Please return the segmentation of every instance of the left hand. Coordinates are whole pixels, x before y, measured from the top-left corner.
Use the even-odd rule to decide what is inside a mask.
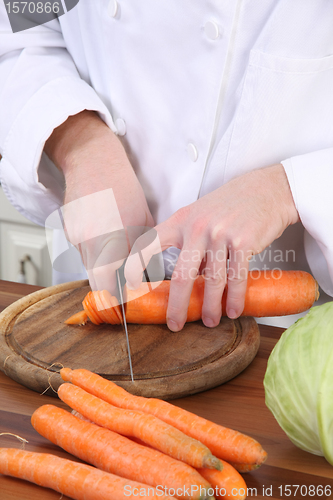
[[[136,176],[120,140],[95,112],[84,110],[76,115],[70,116],[65,122],[55,129],[45,144],[45,152],[64,175],[66,188],[63,210],[64,224],[67,238],[79,251],[88,274],[90,286],[94,290],[106,290],[115,295],[118,291],[116,272],[129,253],[129,248],[135,238],[147,228],[154,226],[154,221],[148,207],[143,190]]]
[[[249,261],[253,255],[261,252],[283,233],[289,224],[296,223],[299,219],[284,169],[281,164],[252,171],[234,179],[191,204],[180,209],[164,222],[155,227],[159,237],[160,248],[164,250],[171,246],[178,247],[181,251],[171,279],[167,316],[168,328],[173,331],[181,331],[186,321],[187,311],[194,280],[200,271],[206,276],[202,314],[202,320],[206,326],[213,327],[219,324],[222,312],[221,303],[224,287],[228,285],[226,311],[229,318],[236,318],[243,312],[247,280]],[[137,267],[137,261],[129,256],[125,269],[127,284],[132,288],[137,288],[141,284],[142,270]],[[152,245],[141,250],[146,264],[157,250]],[[136,243],[136,247],[140,247],[140,237]]]

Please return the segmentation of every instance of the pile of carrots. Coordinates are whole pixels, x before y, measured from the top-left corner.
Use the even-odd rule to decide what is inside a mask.
[[[71,408],[72,412],[50,405],[43,405],[32,414],[31,423],[38,433],[86,463],[82,464],[48,454],[5,448],[0,449],[0,473],[15,476],[55,490],[76,500],[100,500],[145,497],[168,500],[172,498],[200,500],[211,500],[215,498],[231,498],[238,500],[246,499],[247,487],[240,473],[258,468],[266,459],[267,455],[259,443],[248,436],[216,424],[162,400],[135,396],[113,383],[88,370],[63,368],[60,373],[65,382],[58,389],[59,398]]]
[[[303,271],[261,271],[255,270],[248,273],[247,288],[245,299],[245,306],[241,316],[267,317],[272,316],[281,316],[300,313],[308,310],[319,297],[318,284],[311,274]],[[127,323],[148,324],[161,324],[166,323],[166,316],[168,304],[170,285],[170,280],[164,280],[160,285],[148,292],[149,284],[143,282],[139,289],[135,290],[124,289],[124,294],[126,298],[125,309]],[[66,320],[65,323],[71,325],[84,325],[88,319],[95,324],[108,323],[114,325],[122,323],[122,311],[116,297],[112,296],[107,290],[88,292],[82,303],[83,309]],[[199,274],[194,283],[187,313],[187,322],[200,321],[204,294],[205,278]],[[226,315],[226,307],[227,287],[222,298],[222,314]]]

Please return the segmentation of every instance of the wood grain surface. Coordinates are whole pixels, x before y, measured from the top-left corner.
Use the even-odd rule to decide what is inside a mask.
[[[333,489],[333,467],[328,464],[325,459],[305,452],[294,446],[279,426],[265,404],[264,398],[263,379],[269,354],[283,331],[279,328],[260,325],[261,340],[259,350],[254,360],[242,373],[223,385],[189,397],[174,400],[173,404],[186,409],[222,425],[233,428],[250,435],[259,441],[268,453],[267,462],[257,471],[243,475],[248,487],[248,498],[269,499],[293,498],[297,500],[316,498],[331,498]],[[0,432],[9,432],[20,435],[29,441],[25,448],[32,451],[49,452],[65,458],[75,459],[38,435],[31,425],[30,418],[34,410],[43,404],[53,404],[66,409],[65,404],[55,398],[39,394],[20,385],[0,372]],[[58,493],[31,484],[24,481],[0,475],[0,500],[61,500],[69,500]],[[30,286],[0,281],[0,311],[12,302],[36,289]],[[21,447],[15,438],[8,436],[0,436],[0,447]],[[331,490],[331,495],[319,494],[321,490],[320,486]],[[314,488],[318,488],[314,496],[311,492]]]
[[[148,397],[167,399],[185,396],[219,385],[235,376],[248,366],[258,350],[260,337],[258,326],[253,318],[245,317],[235,320],[224,317],[216,328],[207,329],[201,321],[186,323],[181,332],[171,332],[166,325],[148,325],[128,324],[128,330],[134,377],[135,381],[131,381],[125,332],[122,325],[101,324],[97,326],[89,322],[83,326],[64,324],[65,319],[82,309],[82,301],[90,289],[87,281],[79,281],[42,289],[30,294],[15,302],[0,314],[0,369],[16,381],[40,393],[45,391],[51,384],[56,390],[62,382],[58,373],[61,366],[89,369],[110,380],[117,381],[130,392]]]

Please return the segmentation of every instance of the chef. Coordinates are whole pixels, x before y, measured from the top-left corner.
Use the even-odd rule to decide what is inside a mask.
[[[64,204],[83,208],[64,213],[70,241],[79,250],[93,287],[114,289],[116,282],[113,258],[108,269],[105,257],[117,240],[111,235],[122,227],[155,228],[159,249],[165,251],[165,269],[172,277],[168,311],[168,327],[175,332],[182,328],[195,275],[204,271],[206,279],[202,317],[206,326],[213,327],[220,321],[222,289],[228,284],[227,314],[233,319],[242,312],[248,268],[308,269],[318,281],[324,293],[333,296],[333,3],[325,0],[244,0],[203,2],[186,0],[82,0],[57,20],[13,34],[4,5],[0,4],[0,124],[1,184],[9,200],[24,216],[41,225]],[[136,289],[143,276],[135,258],[128,261],[124,272],[129,286]],[[58,274],[58,281],[78,278],[79,274]],[[151,244],[145,254],[146,261],[158,250]],[[104,202],[103,192],[108,192],[114,212]],[[77,200],[90,200],[87,205],[69,205]],[[62,250],[55,237],[55,251],[58,256]],[[99,228],[110,227],[108,236]]]

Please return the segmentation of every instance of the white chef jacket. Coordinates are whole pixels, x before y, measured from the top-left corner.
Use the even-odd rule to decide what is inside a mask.
[[[4,4],[0,3],[0,155],[0,176],[3,189],[12,204],[26,217],[42,225],[47,216],[61,205],[63,200],[63,178],[43,152],[44,143],[54,129],[72,115],[86,109],[95,110],[108,126],[120,136],[144,191],[155,222],[159,224],[181,207],[189,204],[237,176],[251,170],[283,162],[301,222],[290,228],[252,263],[256,267],[268,262],[271,267],[310,269],[324,291],[333,296],[333,2],[324,0],[122,0],[80,0],[77,6],[57,20],[35,28],[12,34]]]

